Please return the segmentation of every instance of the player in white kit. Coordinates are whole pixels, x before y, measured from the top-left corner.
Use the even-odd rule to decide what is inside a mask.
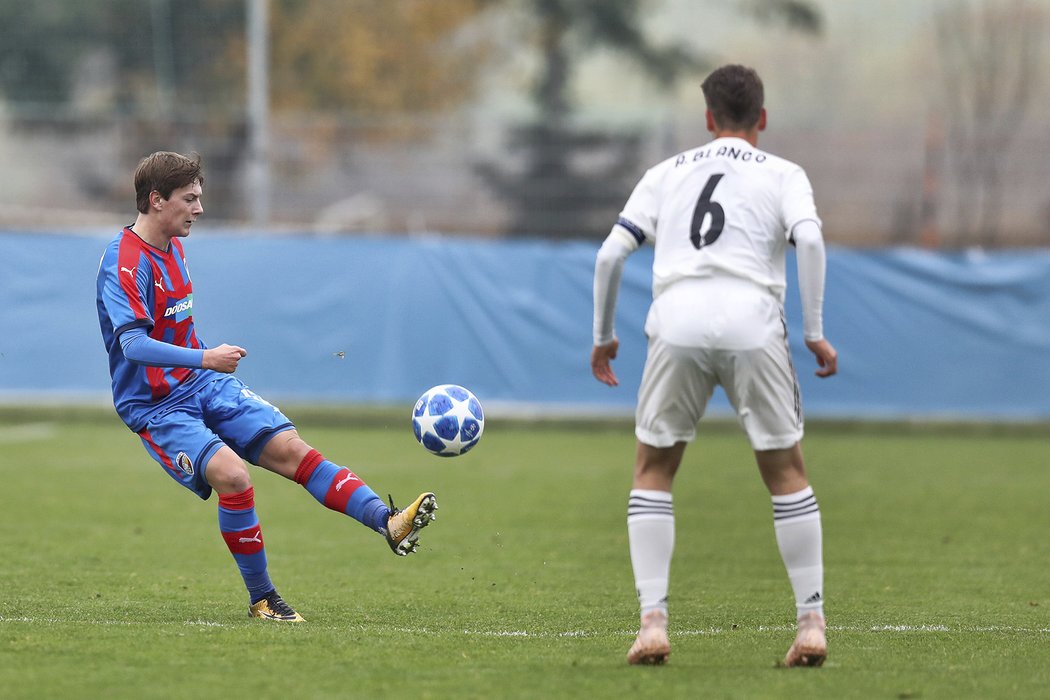
[[[637,454],[627,519],[632,566],[641,609],[640,633],[627,655],[631,664],[660,664],[669,657],[667,592],[675,536],[671,483],[716,385],[723,387],[753,448],[762,477],[772,497],[775,534],[796,600],[797,636],[783,662],[786,666],[820,666],[826,657],[821,520],[819,509],[808,480],[800,447],[803,421],[798,385],[789,350],[784,315],[786,245],[796,246],[805,343],[816,359],[820,378],[837,372],[837,352],[823,336],[822,319],[826,251],[809,181],[802,167],[757,148],[758,133],[767,125],[762,82],[753,69],[729,64],[714,71],[702,84],[712,142],[679,154],[649,169],[638,183],[597,256],[594,284],[594,345],[590,362],[595,378],[613,387],[619,383],[610,363],[619,350],[613,324],[624,260],[647,240],[654,244],[653,301],[645,323],[648,351],[636,409]]]

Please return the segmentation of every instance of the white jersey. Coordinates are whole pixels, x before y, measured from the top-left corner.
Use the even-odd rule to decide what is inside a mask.
[[[654,243],[653,300],[675,282],[684,278],[738,277],[766,287],[783,302],[785,287],[785,249],[795,225],[807,219],[819,223],[810,182],[801,166],[761,150],[740,138],[724,137],[672,157],[649,169],[638,183],[620,215],[618,224],[632,234],[640,245],[646,238]]]

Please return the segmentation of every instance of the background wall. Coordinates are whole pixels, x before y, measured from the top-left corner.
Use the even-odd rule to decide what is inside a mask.
[[[575,413],[631,413],[646,351],[642,327],[649,300],[651,248],[645,247],[627,261],[618,311],[620,388],[609,389],[589,375],[594,243],[527,240],[498,242],[456,237],[382,238],[249,237],[197,227],[185,246],[195,285],[194,314],[199,336],[211,346],[227,341],[249,349],[238,375],[263,395],[279,401],[404,405],[407,411],[419,394],[436,383],[460,383],[474,390],[491,411],[529,411],[539,406]],[[1050,251],[947,254],[905,249],[862,251],[834,248],[829,251],[825,328],[840,354],[841,374],[827,381],[813,377],[814,361],[802,345],[793,259],[789,258],[788,322],[807,415],[815,417],[1048,419],[1050,409]],[[97,263],[111,234],[71,236],[31,234],[0,235],[0,401],[15,402],[50,400],[109,401],[109,378],[93,299]],[[729,411],[721,392],[712,410]]]

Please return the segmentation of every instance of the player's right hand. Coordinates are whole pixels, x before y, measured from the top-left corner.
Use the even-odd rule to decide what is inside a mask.
[[[619,344],[619,341],[615,339],[606,344],[598,346],[594,346],[592,350],[591,363],[592,372],[596,379],[609,386],[618,386],[618,380],[611,366],[611,360],[616,358]]]
[[[820,369],[815,372],[816,376],[823,378],[829,377],[837,373],[837,353],[834,347],[825,339],[821,339],[815,341],[805,340],[806,347],[815,355],[817,363]]]
[[[240,347],[227,344],[222,344],[214,348],[205,349],[202,364],[202,368],[216,371],[224,373],[233,373],[237,368],[239,361],[248,353],[245,349]]]

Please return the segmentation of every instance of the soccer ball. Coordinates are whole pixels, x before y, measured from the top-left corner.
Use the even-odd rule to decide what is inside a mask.
[[[450,384],[436,386],[425,392],[416,402],[412,415],[413,432],[418,442],[431,453],[443,457],[450,457],[462,454],[473,448],[481,438],[484,427],[484,413],[480,403],[473,393],[461,386]]]

